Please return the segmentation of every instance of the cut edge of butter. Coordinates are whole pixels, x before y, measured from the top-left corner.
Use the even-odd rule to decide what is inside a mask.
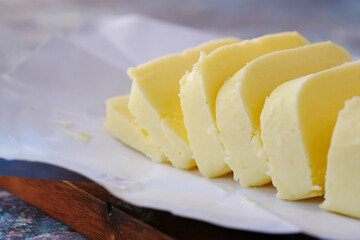
[[[269,173],[270,173],[273,185],[277,188],[277,198],[284,200],[296,200],[304,198],[322,195],[322,190],[313,192],[314,186],[311,180],[311,170],[307,161],[302,161],[307,158],[302,140],[297,119],[297,109],[294,107],[299,87],[307,77],[303,77],[283,84],[274,90],[266,101],[260,118],[261,124],[261,138],[263,143],[263,147],[267,155],[268,159]],[[281,146],[277,146],[278,141],[292,145],[292,148]],[[274,119],[274,116],[280,115],[278,111],[281,111],[281,118]],[[280,149],[287,152],[278,151],[273,152],[272,149]],[[289,171],[294,167],[296,163],[296,172]],[[291,184],[287,183],[290,177],[291,179]],[[281,133],[278,132],[281,127]]]
[[[360,209],[359,205],[360,197],[359,193],[360,191],[360,178],[359,174],[360,168],[360,126],[359,122],[360,116],[360,96],[356,96],[345,102],[345,107],[339,112],[332,136],[328,156],[327,169],[325,179],[325,201],[319,206],[328,211],[339,213],[353,217],[360,218]]]
[[[271,52],[255,59],[249,63],[225,83],[218,93],[216,105],[217,123],[220,132],[220,136],[228,153],[233,156],[229,162],[229,165],[234,172],[234,177],[244,186],[258,186],[266,184],[272,180],[268,175],[267,156],[261,139],[260,116],[265,100],[277,86],[287,81],[322,70],[327,69],[351,60],[350,55],[342,48],[330,42],[321,42],[294,48]],[[278,148],[281,146],[281,139],[277,138],[275,142]]]
[[[211,178],[218,177],[232,171],[224,160],[227,159],[224,147],[220,138],[216,122],[215,105],[218,92],[225,81],[252,60],[262,55],[273,51],[292,48],[305,45],[308,43],[306,39],[296,32],[285,32],[283,33],[273,34],[220,47],[209,54],[203,52],[198,61],[193,67],[191,72],[185,75],[180,82],[180,95],[181,107],[183,112],[185,125],[189,138],[190,146],[194,153],[195,160],[202,175]]]
[[[179,82],[183,75],[192,68],[193,64],[197,61],[201,52],[205,52],[209,53],[221,46],[239,42],[239,40],[234,38],[224,38],[208,42],[193,48],[184,51],[178,54],[174,54],[162,57],[141,65],[136,68],[131,68],[127,71],[129,76],[133,81],[129,103],[129,110],[136,119],[139,125],[148,132],[155,143],[160,147],[174,167],[181,169],[189,169],[195,167],[192,151],[189,145],[186,133],[183,133],[185,129],[183,121],[183,115],[181,109],[179,95],[178,97],[180,87]],[[177,124],[171,124],[176,120]]]
[[[186,170],[193,168],[197,166],[195,161],[193,157],[193,153],[189,146],[189,143],[187,138],[186,131],[183,123],[182,120],[173,119],[169,119],[163,118],[161,122],[161,125],[165,135],[169,140],[175,149],[178,149],[179,156],[179,160],[177,166],[177,167],[181,169]],[[179,128],[184,128],[182,131],[174,131],[174,129],[178,129]]]
[[[338,113],[343,107],[345,100],[353,96],[360,95],[360,61],[350,62],[316,73],[296,79],[281,85],[275,89],[266,102],[261,115],[262,138],[269,161],[273,183],[278,190],[277,197],[286,200],[297,200],[322,195],[324,186],[327,155],[329,148],[332,133]],[[281,148],[275,146],[275,138],[278,134],[282,138],[284,143]]]
[[[189,137],[190,145],[194,155],[195,160],[201,174],[206,177],[211,178],[217,177],[225,174],[231,171],[231,170],[225,162],[224,150],[219,140],[217,130],[213,121],[209,118],[204,119],[201,115],[201,106],[205,104],[200,98],[196,97],[201,89],[201,82],[194,79],[198,72],[193,71],[184,75],[180,82],[181,87],[180,94],[181,104],[184,114],[185,126]],[[199,134],[195,139],[198,142],[208,143],[208,146],[203,146],[202,150],[198,145],[194,150],[194,138],[192,141],[193,134]],[[197,131],[197,126],[201,126],[203,131],[202,134]],[[190,113],[192,114],[191,119],[187,119]],[[200,59],[205,55],[202,52]],[[189,125],[189,121],[191,121],[192,125]],[[185,103],[189,101],[192,104]],[[191,109],[188,109],[190,105]],[[199,154],[200,151],[201,157]]]
[[[159,163],[168,162],[164,154],[156,144],[152,140],[145,130],[139,127],[134,118],[128,109],[128,103],[129,95],[111,98],[106,101],[106,120],[104,124],[105,129],[114,137],[132,148],[142,153],[153,161]]]

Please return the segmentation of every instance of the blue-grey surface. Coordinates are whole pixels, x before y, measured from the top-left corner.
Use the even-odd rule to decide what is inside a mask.
[[[86,238],[68,228],[68,227],[58,222],[54,219],[46,215],[46,214],[27,204],[18,198],[1,189],[0,190],[0,239],[10,240],[35,239],[42,239],[53,240],[57,239],[66,240],[77,240],[86,239]]]

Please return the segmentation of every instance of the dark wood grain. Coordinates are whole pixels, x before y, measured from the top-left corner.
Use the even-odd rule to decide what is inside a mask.
[[[111,207],[112,205],[102,199],[92,195],[70,182],[65,181],[45,180],[10,177],[0,177],[0,187],[5,189],[32,205],[39,208],[49,215],[90,239],[161,239],[166,240],[171,238],[150,226],[132,217],[116,208]],[[89,187],[94,189],[95,183],[88,183]]]
[[[228,229],[217,226],[204,222],[175,216],[168,212],[144,208],[137,207],[113,196],[107,192],[104,188],[93,182],[76,182],[33,179],[13,177],[0,177],[0,187],[5,189],[32,205],[37,207],[56,219],[90,239],[201,239],[314,239],[308,236],[299,234],[293,235],[271,235]]]

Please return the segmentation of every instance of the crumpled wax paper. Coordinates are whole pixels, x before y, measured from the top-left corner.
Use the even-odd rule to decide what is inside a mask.
[[[135,205],[168,211],[176,215],[201,220],[225,227],[267,233],[297,233],[301,232],[324,238],[360,238],[360,221],[352,218],[326,212],[318,207],[323,199],[318,198],[294,202],[281,201],[275,198],[276,190],[271,186],[255,188],[243,188],[233,180],[231,175],[212,180],[201,177],[197,170],[182,171],[165,164],[157,164],[111,137],[103,128],[105,117],[105,99],[130,92],[131,81],[126,74],[127,67],[137,65],[165,54],[178,52],[219,36],[137,15],[127,15],[120,17],[106,17],[93,19],[76,31],[67,35],[56,35],[43,44],[28,58],[6,75],[0,77],[0,157],[10,160],[15,159],[44,162],[64,167],[84,175],[103,186],[114,195]],[[68,134],[83,130],[93,136],[86,145],[81,144]],[[75,125],[67,129],[60,127],[56,121],[73,121]]]

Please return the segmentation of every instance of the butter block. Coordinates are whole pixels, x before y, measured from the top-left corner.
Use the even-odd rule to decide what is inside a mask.
[[[191,149],[190,149],[186,131],[183,122],[183,116],[180,105],[179,92],[179,81],[186,71],[191,70],[192,66],[198,60],[201,51],[208,53],[223,45],[239,42],[239,39],[227,38],[205,43],[192,49],[187,50],[181,53],[162,57],[128,70],[128,74],[133,81],[129,102],[129,109],[137,121],[140,126],[146,130],[154,141],[166,155],[171,163],[177,168],[182,169],[189,169],[196,166]]]
[[[159,163],[168,162],[164,154],[160,149],[153,141],[144,129],[140,128],[131,114],[128,108],[129,96],[121,96],[112,98],[106,101],[106,114],[105,129],[113,136],[127,145],[133,148],[142,153],[148,157],[153,161]]]
[[[191,72],[185,75],[181,80],[180,95],[182,109],[184,116],[184,120],[191,148],[194,154],[196,162],[200,171],[203,176],[211,178],[220,176],[231,171],[225,161],[225,151],[219,138],[218,131],[216,124],[215,107],[216,97],[220,88],[226,79],[230,77],[252,60],[267,53],[274,51],[302,46],[308,43],[302,36],[295,32],[286,32],[283,33],[268,35],[251,40],[247,40],[240,43],[228,45],[217,49],[209,55],[203,53],[198,61],[194,66]],[[231,101],[227,104],[232,105]]]
[[[348,63],[326,70],[290,81],[276,88],[265,103],[260,119],[261,127],[261,137],[266,154],[267,153],[272,180],[277,190],[277,197],[286,200],[296,200],[323,195],[328,150],[333,129],[339,112],[344,106],[344,101],[360,93],[360,61]]]
[[[344,109],[339,112],[332,136],[328,154],[326,175],[325,180],[325,200],[320,206],[324,209],[358,218],[360,218],[360,165],[360,97],[354,97],[353,99],[346,101]]]
[[[260,126],[260,116],[265,100],[276,87],[285,82],[296,78],[327,69],[351,60],[351,58],[345,50],[330,42],[324,42],[304,46],[287,50],[273,52],[260,57],[252,61],[243,68],[225,83],[219,92],[216,102],[216,119],[221,138],[227,153],[227,161],[234,173],[235,180],[239,181],[242,186],[259,186],[270,182],[271,178],[267,173],[269,169],[267,165],[267,157],[263,149],[260,135],[261,131]]]

